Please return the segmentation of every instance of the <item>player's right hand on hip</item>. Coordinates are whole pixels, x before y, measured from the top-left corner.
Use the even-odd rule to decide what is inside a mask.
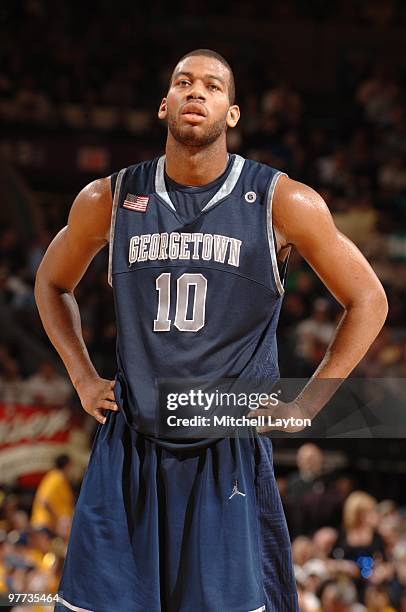
[[[86,412],[95,418],[99,423],[104,424],[106,421],[105,411],[110,410],[115,412],[119,410],[115,400],[114,392],[115,380],[108,380],[98,377],[83,382],[76,388],[83,408]]]

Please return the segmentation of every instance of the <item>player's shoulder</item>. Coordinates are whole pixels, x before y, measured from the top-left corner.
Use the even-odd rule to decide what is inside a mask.
[[[80,192],[79,194],[82,198],[95,201],[102,201],[106,199],[111,196],[110,183],[110,176],[96,179],[87,184]]]
[[[87,218],[96,220],[105,218],[107,219],[111,216],[112,204],[111,184],[110,177],[104,177],[93,180],[89,183],[79,192],[74,201],[70,213],[70,219],[71,221],[78,217],[84,220]]]
[[[327,210],[327,204],[319,193],[309,185],[293,179],[286,175],[281,175],[276,186],[274,196],[274,203],[275,209],[287,209],[288,213],[296,214],[300,210]]]
[[[291,242],[295,243],[295,238],[314,232],[322,232],[324,227],[329,227],[331,223],[331,214],[326,203],[320,194],[314,189],[308,185],[285,176],[281,176],[276,185],[273,200],[272,216],[274,224],[285,237]]]
[[[110,182],[110,177],[103,177],[92,181],[85,186],[78,194],[73,203],[69,213],[68,224],[68,235],[72,241],[76,235],[82,241],[84,233],[88,238],[101,237],[106,241],[109,233],[112,208],[112,196]]]

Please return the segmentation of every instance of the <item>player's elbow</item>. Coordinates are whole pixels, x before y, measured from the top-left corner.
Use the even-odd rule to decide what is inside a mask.
[[[384,288],[379,281],[374,289],[369,292],[367,301],[369,310],[370,316],[372,316],[376,324],[380,329],[384,324],[388,314],[388,300]]]
[[[62,288],[56,286],[52,279],[47,266],[43,260],[38,269],[36,273],[34,289],[34,296],[38,307],[41,302],[49,297],[51,293],[59,294],[63,291]]]
[[[43,299],[47,295],[49,287],[44,274],[39,267],[36,274],[34,289],[34,295],[35,301],[40,312],[41,312],[41,307]]]
[[[385,292],[382,286],[381,285],[381,290],[379,294],[379,311],[383,320],[382,321],[382,326],[386,320],[388,314],[389,308],[388,300]]]
[[[384,288],[376,276],[371,282],[364,285],[363,290],[358,291],[356,295],[344,305],[346,311],[355,310],[362,313],[362,318],[368,321],[370,326],[375,328],[377,332],[381,329],[385,322],[388,312],[388,300]]]
[[[38,304],[38,299],[40,298],[42,293],[48,288],[50,284],[49,280],[42,262],[37,270],[35,278],[34,293],[35,298]]]

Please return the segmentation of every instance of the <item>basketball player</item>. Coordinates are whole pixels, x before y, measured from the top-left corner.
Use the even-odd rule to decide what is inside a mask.
[[[343,316],[326,355],[309,384],[320,378],[345,378],[361,359],[383,325],[387,310],[386,296],[375,274],[357,248],[336,229],[323,199],[313,190],[273,168],[226,153],[226,129],[235,127],[241,114],[234,100],[234,76],[227,62],[215,52],[200,49],[184,56],[174,69],[166,96],[161,102],[157,116],[168,125],[165,156],[128,167],[112,177],[94,181],[79,194],[72,207],[67,225],[52,241],[37,274],[36,297],[44,327],[65,364],[85,410],[100,422],[78,502],[60,588],[62,596],[56,610],[107,612],[290,612],[298,610],[288,534],[273,472],[271,440],[263,435],[175,441],[155,435],[156,380],[172,378],[267,378],[271,384],[279,377],[275,335],[283,293],[288,249],[295,245],[344,308]],[[109,279],[113,288],[117,320],[117,373],[115,381],[100,379],[90,359],[83,340],[74,290],[95,254],[110,243]],[[293,416],[302,415],[300,400],[284,407]],[[320,398],[313,406],[314,414],[323,407]],[[273,407],[263,409],[274,415]]]

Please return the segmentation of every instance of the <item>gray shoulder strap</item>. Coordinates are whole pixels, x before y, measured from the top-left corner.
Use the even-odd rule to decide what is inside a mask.
[[[288,174],[278,171],[273,177],[268,189],[267,200],[267,228],[268,240],[271,258],[273,272],[276,285],[280,295],[284,295],[284,288],[280,278],[278,265],[276,248],[273,231],[272,210],[273,197],[276,185],[280,177]]]
[[[116,219],[117,211],[119,203],[121,187],[123,176],[125,172],[126,168],[123,168],[118,174],[115,186],[112,208],[111,223],[110,227],[109,250],[108,275],[108,282],[111,287],[112,285],[112,266],[113,254],[114,240]]]

